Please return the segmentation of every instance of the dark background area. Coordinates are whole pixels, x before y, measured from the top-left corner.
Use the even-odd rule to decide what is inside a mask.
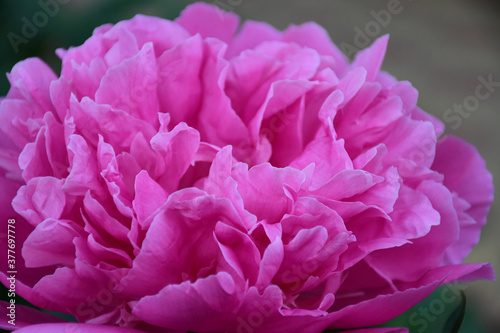
[[[379,24],[379,32],[368,37],[371,42],[378,36],[390,33],[389,47],[383,68],[401,80],[408,80],[420,91],[419,106],[428,112],[443,120],[443,114],[455,104],[462,104],[468,96],[474,95],[479,76],[487,78],[490,74],[495,82],[500,82],[500,6],[498,1],[433,1],[401,0],[398,8],[403,8],[398,14],[391,15],[389,23]],[[191,1],[129,0],[59,0],[57,10],[28,38],[24,38],[22,30],[28,20],[31,24],[42,8],[38,0],[0,0],[0,73],[9,72],[15,63],[28,57],[37,56],[48,62],[57,73],[60,69],[60,63],[54,52],[56,48],[82,44],[91,34],[94,28],[105,23],[114,23],[141,13],[172,19]],[[387,9],[392,0],[337,1],[321,0],[306,1],[302,0],[216,0],[207,2],[217,4],[238,14],[243,20],[250,19],[268,22],[282,30],[290,24],[298,24],[308,21],[315,21],[327,29],[334,42],[338,45],[343,43],[356,46],[357,31],[364,31],[378,23],[374,14]],[[474,144],[485,159],[488,167],[493,175],[496,188],[500,188],[500,155],[498,146],[500,142],[500,86],[485,100],[481,101],[477,109],[455,129],[447,123],[447,133],[458,136]],[[467,285],[465,292],[468,299],[466,322],[460,332],[500,332],[500,287],[498,283],[480,281]],[[491,262],[500,273],[500,213],[498,204],[494,203],[480,242],[466,261],[473,262]],[[9,86],[3,73],[0,79],[0,96],[5,96]],[[10,41],[19,42],[14,35],[24,39],[15,47]]]

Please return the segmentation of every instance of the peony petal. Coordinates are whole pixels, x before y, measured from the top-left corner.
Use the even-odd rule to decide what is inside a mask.
[[[287,28],[283,34],[282,41],[290,43],[296,43],[302,46],[314,49],[321,55],[328,55],[332,57],[334,61],[333,68],[336,74],[342,75],[347,65],[347,59],[343,53],[338,48],[330,39],[327,32],[324,28],[313,22],[308,22],[298,26],[292,25]]]
[[[335,311],[331,314],[326,316],[324,320],[333,323],[329,326],[337,329],[342,328],[367,327],[381,324],[401,314],[425,298],[440,285],[454,281],[470,281],[478,277],[487,278],[492,278],[492,269],[490,265],[486,264],[469,264],[463,265],[442,267],[432,270],[419,280],[399,287],[400,291],[385,295],[380,295],[367,300],[363,300],[359,302],[351,299],[352,305],[345,306],[348,302],[338,302],[334,306]]]
[[[189,124],[195,124],[197,114],[201,100],[203,89],[203,85],[200,79],[203,66],[203,61],[205,57],[203,43],[202,39],[198,34],[183,41],[171,49],[162,54],[157,60],[158,66],[158,98],[162,112],[168,112],[172,118],[173,125],[181,122],[185,122]],[[183,62],[188,62],[190,66],[182,66]]]
[[[23,170],[22,175],[24,180],[27,182],[35,177],[46,176],[53,176],[51,167],[47,157],[45,148],[46,146],[46,140],[45,136],[46,132],[46,127],[42,127],[38,133],[35,142],[31,142],[26,145],[19,156],[19,167]]]
[[[89,65],[84,64],[78,65],[72,62],[73,69],[72,86],[74,93],[78,96],[80,100],[85,97],[88,97],[94,99],[97,91],[101,83],[101,79],[106,73],[110,66],[103,58],[96,58],[91,61]],[[135,43],[131,43],[136,47]],[[128,55],[132,57],[132,54]],[[119,62],[115,63],[119,65]]]
[[[242,230],[242,225],[236,212],[227,199],[217,199],[211,196],[204,195],[202,191],[193,188],[189,188],[171,194],[164,208],[154,218],[143,242],[140,253],[134,261],[133,266],[121,283],[126,284],[133,283],[134,288],[127,288],[126,292],[132,296],[137,297],[154,294],[160,291],[165,285],[182,283],[187,276],[195,280],[202,269],[211,267],[213,261],[217,256],[219,249],[213,237],[213,231],[218,221],[223,221],[227,224]],[[148,276],[144,275],[145,270],[157,278],[153,281]]]
[[[134,210],[137,214],[138,222],[145,228],[149,227],[145,223],[146,219],[152,215],[155,211],[167,201],[168,193],[157,183],[150,177],[146,171],[142,171],[136,176],[135,187],[135,197],[133,203]]]
[[[142,15],[139,14],[130,20],[118,23],[117,26],[121,24],[129,31],[133,34],[137,42],[139,49],[149,42],[153,42],[155,54],[158,59],[161,55],[166,51],[174,47],[189,37],[189,33],[185,29],[175,22],[156,17]]]
[[[385,327],[381,328],[377,328],[359,329],[344,331],[340,333],[408,333],[409,329],[408,328],[388,327]]]
[[[155,170],[155,177],[160,185],[169,193],[173,193],[178,186],[179,182],[191,163],[198,149],[200,141],[200,136],[199,132],[183,123],[179,123],[171,132],[160,132],[151,139],[151,147],[159,156],[164,162],[164,169],[159,169]]]
[[[413,169],[408,170],[407,161],[413,162],[418,166],[422,166],[430,168],[434,160],[436,140],[434,128],[432,124],[428,122],[414,121],[407,118],[401,118],[387,137],[382,140],[388,149],[388,153],[386,157],[386,162],[398,166],[398,170],[402,176],[406,177],[411,176],[414,171]]]
[[[69,141],[67,144],[68,152],[68,156],[70,163],[70,172],[68,176],[65,180],[62,188],[65,193],[76,195],[83,195],[90,189],[91,189],[98,193],[102,193],[102,188],[97,176],[97,167],[94,155],[95,151],[88,144],[82,136],[73,134],[69,137]]]
[[[270,285],[282,264],[284,256],[284,252],[283,243],[280,237],[276,237],[266,249],[263,255],[261,260],[259,273],[257,281],[255,285],[259,290],[263,290],[269,285]]]
[[[136,41],[135,37],[131,32],[124,28],[120,25],[117,25],[108,31],[104,35],[106,39],[113,39],[114,42],[109,50],[105,54],[103,58],[107,68],[111,68],[120,64],[125,60],[133,57],[139,52],[139,48]],[[90,66],[96,60],[93,59]],[[91,97],[93,95],[86,95]],[[105,74],[105,71],[101,76]]]
[[[291,192],[298,191],[306,176],[300,171],[289,167],[285,168],[276,168],[267,163],[256,166],[248,170],[246,164],[239,163],[234,167],[232,175],[233,179],[238,183],[238,191],[243,200],[245,209],[256,216],[260,220],[265,219],[271,223],[278,222],[284,214],[290,211],[292,204]]]
[[[99,104],[110,104],[113,108],[123,110],[135,117],[156,126],[158,121],[157,116],[159,109],[156,89],[157,85],[157,75],[156,61],[152,44],[147,42],[135,56],[122,62],[118,65],[109,69],[102,79],[101,84],[95,95],[95,101]]]
[[[32,330],[33,326],[44,323],[52,323],[47,325],[49,325],[61,322],[65,322],[65,320],[52,315],[45,312],[39,311],[27,306],[19,304],[15,304],[14,320],[15,326],[8,322],[12,319],[9,315],[11,311],[7,308],[12,305],[8,302],[4,301],[0,301],[1,306],[0,329],[7,331],[11,331],[14,327],[18,333],[22,328],[26,328],[25,332],[26,331]],[[40,332],[38,331],[31,331],[34,332]]]
[[[330,137],[322,137],[314,140],[307,145],[302,154],[291,163],[290,166],[301,170],[311,163],[314,163],[314,169],[312,181],[309,189],[314,190],[320,187],[330,180],[335,175],[343,170],[349,170],[353,169],[352,162],[344,147],[344,140],[336,140]]]
[[[229,47],[226,57],[230,59],[240,55],[242,51],[253,49],[262,43],[268,41],[277,41],[281,39],[282,33],[269,24],[250,20],[246,20],[242,25],[240,29],[237,33]]]
[[[356,195],[361,194],[371,188],[376,184],[381,182],[381,178],[361,170],[342,170],[331,178],[327,183],[317,189],[310,192],[311,196],[324,197],[335,200],[341,200],[350,198]]]
[[[431,267],[438,267],[442,261],[446,249],[458,239],[459,229],[457,217],[449,190],[442,185],[430,182],[424,182],[417,189],[429,199],[433,209],[439,213],[440,219],[429,208],[417,212],[422,215],[420,225],[423,226],[422,232],[429,227],[424,225],[428,223],[434,225],[425,237],[413,239],[411,244],[406,244],[400,247],[393,248],[372,253],[367,259],[370,264],[375,267],[387,277],[392,280],[413,281],[417,277],[422,276]],[[413,200],[411,205],[412,209],[418,207]],[[431,222],[433,218],[435,222]]]
[[[368,48],[358,53],[354,61],[351,65],[351,68],[359,67],[363,67],[367,70],[367,74],[366,81],[374,81],[376,78],[380,70],[385,54],[389,38],[389,35],[386,35],[379,38]]]
[[[126,225],[129,220],[124,216],[120,215],[116,210],[116,208],[109,204],[101,203],[93,197],[91,193],[87,192],[83,200],[83,206],[84,210],[82,212],[85,222],[85,230],[91,234],[97,239],[104,243],[112,237],[113,241],[121,241],[126,243],[128,239],[127,235],[129,231]],[[124,248],[127,244],[119,244]]]
[[[83,235],[83,229],[77,224],[71,221],[65,220],[57,220],[48,218],[36,226],[35,230],[31,233],[25,241],[22,250],[22,254],[25,260],[25,266],[30,268],[35,267],[40,267],[54,265],[61,265],[73,267],[75,258],[75,247],[73,243],[73,238]]]
[[[32,178],[27,185],[21,187],[18,192],[16,197],[12,201],[12,205],[18,214],[24,217],[31,225],[35,226],[47,218],[59,219],[64,211],[66,204],[66,196],[63,190],[64,181],[51,177]]]
[[[273,107],[266,107],[271,110],[265,111],[268,117],[292,103],[311,88],[311,84],[303,80],[310,80],[317,71],[320,61],[319,55],[313,50],[278,42],[268,42],[261,45],[255,50],[243,52],[239,57],[232,59],[228,79],[226,91],[232,102],[236,111],[247,124],[254,118],[266,117],[262,112],[266,109],[264,105],[269,104],[272,96],[274,96]],[[287,92],[282,91],[287,84]]]
[[[460,235],[458,240],[453,246],[446,250],[446,254],[448,262],[454,264],[460,263],[469,253],[479,240],[481,228],[485,225],[488,212],[493,199],[494,189],[492,183],[492,176],[486,169],[485,163],[474,147],[453,136],[448,136],[441,140],[437,145],[436,158],[431,168],[443,174],[444,174],[444,184],[453,192],[468,202],[470,206],[462,212],[473,218],[475,223],[471,225],[460,227]],[[467,217],[460,214],[459,210],[460,224],[462,225]]]
[[[223,11],[217,7],[200,2],[190,5],[183,10],[179,18],[174,21],[184,27],[187,31],[193,35],[200,33],[203,38],[214,37],[228,44],[230,43],[239,24],[239,17],[235,14]]]
[[[225,260],[236,272],[242,280],[247,282],[251,285],[255,285],[261,262],[260,254],[256,246],[248,235],[235,228],[220,222],[215,225],[214,235],[218,243],[218,245]]]
[[[228,314],[232,313],[238,306],[234,281],[229,274],[222,272],[203,279],[198,279],[195,283],[187,282],[176,285],[168,285],[156,295],[143,297],[138,303],[133,306],[133,314],[142,320],[154,325],[171,329],[198,331],[222,331],[230,323]]]
[[[32,105],[30,109],[32,118],[42,118],[43,114],[52,110],[52,106],[49,89],[51,81],[55,80],[56,76],[47,64],[38,58],[30,58],[16,64],[7,76],[12,87],[8,95],[9,98],[18,99],[24,99]]]
[[[118,154],[129,149],[134,138],[140,133],[149,141],[157,131],[150,124],[143,120],[136,118],[122,110],[115,110],[108,105],[98,104],[85,96],[79,103],[73,95],[70,101],[70,107],[68,116],[72,117],[75,123],[75,129],[92,145],[97,146],[100,134],[105,141],[112,145]]]
[[[272,145],[273,153],[269,163],[279,167],[284,167],[290,164],[296,157],[300,155],[303,149],[303,141],[302,126],[305,109],[305,98],[304,96],[282,111],[275,114],[264,121],[261,128],[261,133],[265,133],[269,136],[267,138]]]
[[[78,323],[52,323],[48,324],[40,324],[27,326],[18,330],[17,332],[24,333],[78,333],[82,332],[105,333],[144,333],[144,331],[140,331],[135,329],[105,325],[98,325]]]
[[[32,142],[36,137],[42,125],[42,115],[40,114],[33,115],[32,113],[34,108],[29,102],[21,99],[3,99],[0,103],[0,128],[7,137],[12,140],[17,147],[22,148],[29,142]]]
[[[226,60],[221,59],[226,47],[219,41],[215,40],[208,40],[204,42],[205,56],[205,65],[201,76],[203,77],[202,84],[204,97],[199,106],[199,110],[197,126],[202,140],[222,147],[229,144],[237,147],[248,142],[248,131],[243,122],[231,107],[231,101],[224,92],[227,70],[229,65]]]

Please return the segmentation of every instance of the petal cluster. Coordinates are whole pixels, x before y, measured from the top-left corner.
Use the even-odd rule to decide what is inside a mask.
[[[189,7],[174,21],[139,15],[130,20],[99,27],[82,46],[57,51],[63,62],[60,77],[39,59],[28,59],[17,64],[8,76],[12,87],[0,106],[0,174],[3,222],[15,215],[22,258],[18,258],[18,294],[39,307],[72,314],[81,322],[157,332],[319,332],[326,328],[344,329],[378,325],[407,310],[443,283],[494,277],[489,264],[460,264],[477,242],[493,197],[492,178],[475,148],[455,137],[442,137],[443,123],[417,107],[417,92],[408,81],[401,82],[380,70],[389,37],[383,36],[349,63],[321,27],[311,22],[279,31],[264,23],[247,21],[240,28],[237,16],[201,2]],[[8,267],[2,267],[2,280],[6,283]]]

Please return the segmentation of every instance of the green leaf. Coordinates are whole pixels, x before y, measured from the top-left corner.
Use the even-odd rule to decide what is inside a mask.
[[[465,314],[466,302],[465,294],[455,284],[447,284],[436,289],[430,296],[401,315],[386,323],[377,327],[408,327],[410,333],[458,333]]]
[[[463,291],[461,291],[463,301],[453,312],[448,319],[445,325],[443,332],[450,333],[458,333],[459,330],[463,321],[465,315],[466,303],[466,299],[465,295]]]

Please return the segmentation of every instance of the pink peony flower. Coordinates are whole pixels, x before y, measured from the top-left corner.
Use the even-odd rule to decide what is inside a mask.
[[[349,63],[320,26],[310,22],[281,32],[264,23],[248,21],[238,30],[238,17],[201,2],[187,8],[175,22],[139,15],[130,20],[100,27],[82,46],[57,51],[63,62],[59,78],[40,59],[28,59],[16,65],[8,76],[12,87],[0,106],[1,222],[15,218],[17,257],[15,291],[37,307],[72,314],[83,324],[29,325],[51,321],[47,314],[21,317],[21,311],[34,311],[17,306],[20,332],[108,330],[130,332],[320,332],[325,328],[344,329],[376,326],[406,311],[445,282],[495,278],[490,264],[460,264],[479,239],[493,196],[492,178],[475,148],[455,137],[441,137],[444,124],[417,107],[417,90],[408,82],[400,82],[380,69],[389,37],[383,36]],[[7,286],[10,270],[2,261],[1,279]],[[362,332],[401,332],[405,329],[376,329]],[[11,328],[2,316],[2,327]]]

